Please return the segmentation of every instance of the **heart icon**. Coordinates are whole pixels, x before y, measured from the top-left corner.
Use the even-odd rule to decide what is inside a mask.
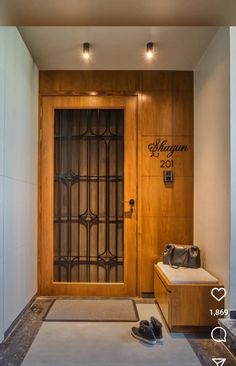
[[[218,301],[220,301],[226,296],[227,292],[225,289],[226,288],[213,288],[211,291],[211,295]]]

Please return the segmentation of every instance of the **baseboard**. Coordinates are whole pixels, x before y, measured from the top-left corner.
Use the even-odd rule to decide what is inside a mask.
[[[154,298],[154,292],[142,292],[141,295],[142,298]]]
[[[27,304],[20,313],[15,319],[4,333],[4,338],[3,342],[8,338],[13,331],[17,325],[17,324],[24,313],[32,304],[35,300],[37,296],[37,293],[36,293]]]

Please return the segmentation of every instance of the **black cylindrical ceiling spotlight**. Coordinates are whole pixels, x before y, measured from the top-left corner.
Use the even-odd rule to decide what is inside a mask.
[[[149,58],[149,60],[153,58],[154,54],[154,43],[152,42],[148,42],[146,45],[146,56],[148,60]]]
[[[84,59],[88,60],[90,57],[90,44],[88,42],[84,42],[86,43],[83,43],[83,55]]]

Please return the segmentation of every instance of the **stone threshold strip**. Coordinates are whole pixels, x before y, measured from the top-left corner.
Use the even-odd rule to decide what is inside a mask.
[[[148,148],[151,153],[150,157],[159,157],[159,153],[162,152],[167,152],[167,156],[168,158],[173,156],[175,152],[184,152],[188,151],[188,145],[183,144],[175,145],[168,145],[168,144],[167,140],[162,140],[158,138],[156,141],[148,145]]]

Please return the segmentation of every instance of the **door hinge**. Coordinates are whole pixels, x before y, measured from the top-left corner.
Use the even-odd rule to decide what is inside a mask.
[[[42,128],[40,128],[39,131],[39,142],[41,145],[42,141]]]
[[[38,203],[38,207],[39,215],[41,215],[42,210],[41,199],[39,199]]]
[[[40,122],[42,120],[43,112],[43,108],[41,103],[40,105],[39,110],[39,114]]]
[[[43,109],[42,104],[40,104],[39,111],[39,142],[41,146],[42,140],[42,129],[41,124],[42,126]]]

